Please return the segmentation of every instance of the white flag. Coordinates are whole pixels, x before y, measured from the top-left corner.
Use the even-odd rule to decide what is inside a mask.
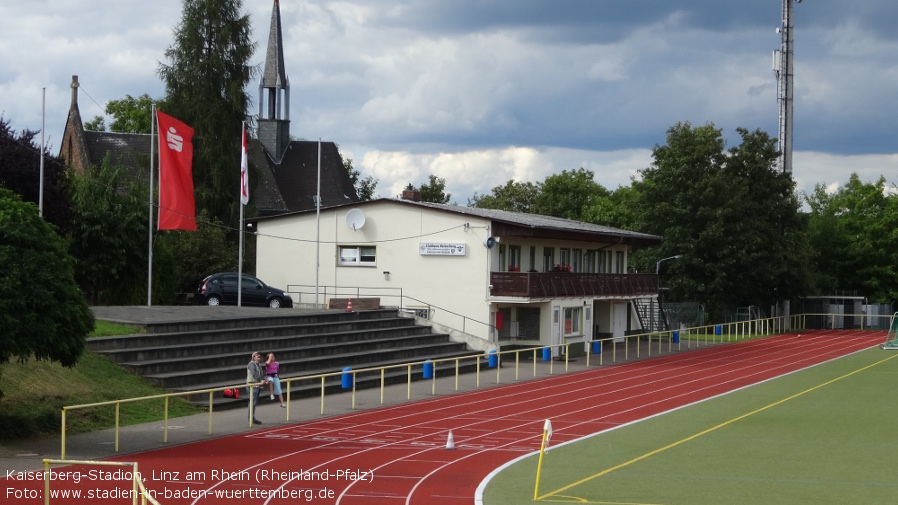
[[[545,438],[545,443],[546,447],[548,447],[552,433],[552,427],[551,422],[548,418],[547,420],[546,418],[544,426]]]
[[[245,205],[249,202],[248,181],[248,166],[247,155],[246,132],[245,123],[243,124],[242,139],[241,164],[241,179],[240,198],[241,204]]]

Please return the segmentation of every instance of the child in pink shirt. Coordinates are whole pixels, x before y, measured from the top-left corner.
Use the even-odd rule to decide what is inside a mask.
[[[268,353],[265,366],[266,379],[269,383],[270,400],[274,400],[276,394],[277,395],[282,408],[286,408],[286,405],[283,399],[281,387],[278,375],[279,368],[279,364],[275,359],[274,353]]]

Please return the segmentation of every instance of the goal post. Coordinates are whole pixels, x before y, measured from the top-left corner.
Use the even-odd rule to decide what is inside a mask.
[[[882,348],[888,350],[898,350],[898,311],[892,317],[890,323],[889,329],[887,335],[886,341],[881,345]]]

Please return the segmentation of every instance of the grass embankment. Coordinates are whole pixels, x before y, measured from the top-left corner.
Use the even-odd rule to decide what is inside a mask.
[[[13,362],[0,364],[0,387],[5,395],[0,400],[0,425],[5,427],[0,433],[0,440],[24,438],[46,434],[59,434],[61,427],[61,411],[62,407],[161,394],[165,391],[126,371],[105,357],[86,350],[74,368],[67,368],[55,363],[30,359],[25,363]],[[67,411],[67,433],[72,434],[114,427],[115,407],[111,405]],[[159,399],[120,404],[120,421],[123,426],[163,419],[164,401]],[[140,331],[134,328],[96,320],[95,330],[89,337],[130,334]],[[169,403],[169,418],[196,413],[200,411],[181,398],[173,397]]]

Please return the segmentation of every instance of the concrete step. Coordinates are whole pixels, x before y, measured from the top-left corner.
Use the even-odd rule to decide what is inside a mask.
[[[194,310],[198,321],[180,320],[163,323],[147,322],[146,333],[88,339],[88,346],[92,351],[105,355],[130,371],[169,390],[185,392],[210,388],[239,386],[245,384],[247,364],[253,352],[275,352],[280,364],[282,378],[341,372],[346,367],[360,369],[482,354],[468,349],[464,343],[452,341],[448,334],[434,333],[428,325],[416,325],[414,319],[402,317],[397,309],[388,309],[354,312],[336,310],[255,312],[244,317],[204,307]],[[291,394],[320,394],[320,380],[299,381]],[[380,373],[364,373],[357,376],[357,387],[380,386]],[[386,371],[384,382],[408,381],[408,369],[399,368]],[[326,390],[341,389],[340,374],[324,381]],[[244,398],[238,402],[219,396],[214,403],[246,405]],[[208,393],[196,395],[195,401],[208,403]],[[472,359],[466,369],[474,369],[476,361]],[[241,393],[245,397],[245,385]]]
[[[356,389],[377,388],[382,384],[387,385],[408,382],[409,372],[407,367],[399,366],[386,369],[382,380],[379,371],[363,372],[356,372],[353,383]],[[240,399],[227,398],[220,392],[213,394],[212,409],[231,408],[247,408],[248,391],[245,385],[234,381],[202,384],[196,387],[186,388],[181,391],[228,387],[237,387],[240,391]],[[479,351],[466,351],[461,353],[452,353],[426,358],[435,360],[461,358],[457,373],[471,373],[477,370],[477,356],[481,356],[480,363],[480,371],[488,370],[488,357]],[[314,397],[320,395],[322,387],[320,378],[292,382],[290,388],[291,399]],[[342,373],[325,378],[325,394],[330,394],[349,391],[343,388],[343,378]],[[434,376],[445,377],[454,375],[456,370],[454,365],[442,364],[434,368]],[[209,405],[208,393],[188,395],[188,400],[200,407],[205,408]],[[412,365],[411,380],[415,382],[425,380],[423,376],[423,364]],[[310,371],[309,373],[298,377],[313,377],[317,375],[340,372],[344,369]],[[411,362],[407,360],[397,360],[393,361],[381,361],[377,366],[403,365]],[[260,406],[269,401],[267,387],[260,396]],[[283,395],[286,401],[286,385],[282,382]],[[356,370],[367,368],[359,365]]]
[[[439,344],[426,344],[399,348],[350,352],[318,357],[313,360],[278,360],[285,373],[280,376],[286,377],[339,371],[346,367],[361,368],[381,366],[385,363],[403,363],[458,355],[467,352],[464,343],[446,342]],[[170,390],[184,390],[205,388],[204,384],[214,384],[229,385],[245,383],[247,358],[245,356],[243,363],[233,367],[217,367],[184,371],[174,371],[142,375],[142,377]]]
[[[309,344],[298,338],[275,342],[257,343],[255,348],[264,354],[269,350],[275,353],[282,370],[286,369],[287,363],[312,361],[325,357],[344,354],[348,352],[365,352],[387,350],[398,350],[411,346],[441,345],[450,342],[448,334],[423,333],[429,329],[421,327],[414,327],[402,332],[391,332],[387,334],[378,334],[379,338],[370,338],[372,334],[365,334],[366,338],[348,341]],[[187,372],[199,369],[214,369],[245,367],[251,354],[245,351],[246,345],[230,344],[215,346],[215,354],[209,354],[209,346],[202,346],[185,353],[178,349],[142,353],[138,356],[132,356],[133,351],[123,355],[116,352],[116,360],[121,366],[138,375],[149,375],[164,372]],[[124,357],[132,357],[127,362]]]
[[[385,317],[381,310],[376,312],[378,316],[369,320],[356,316],[351,319],[340,319],[332,321],[315,322],[322,318],[309,316],[290,318],[288,324],[273,324],[272,319],[260,319],[261,325],[257,327],[231,327],[226,320],[221,327],[210,326],[210,322],[204,322],[205,328],[181,332],[155,333],[142,333],[127,335],[90,338],[87,342],[87,347],[94,352],[99,352],[158,347],[173,347],[198,343],[212,343],[217,344],[223,341],[242,341],[264,337],[293,336],[315,334],[341,334],[358,330],[364,328],[369,329],[407,327],[415,327],[414,320],[402,317],[396,317],[396,311],[393,312],[394,317]]]
[[[263,352],[275,352],[280,361],[281,354],[295,350],[339,345],[348,342],[359,342],[384,340],[393,337],[411,337],[429,334],[430,328],[412,325],[383,328],[366,328],[336,333],[308,334],[303,335],[289,334],[277,336],[259,335],[248,335],[235,339],[223,339],[214,343],[205,341],[195,342],[185,341],[176,345],[170,345],[139,347],[132,347],[94,351],[120,363],[150,362],[188,360],[192,358],[201,358],[210,356],[210,349],[214,350],[215,355],[236,354],[242,359],[246,357],[247,350]]]

